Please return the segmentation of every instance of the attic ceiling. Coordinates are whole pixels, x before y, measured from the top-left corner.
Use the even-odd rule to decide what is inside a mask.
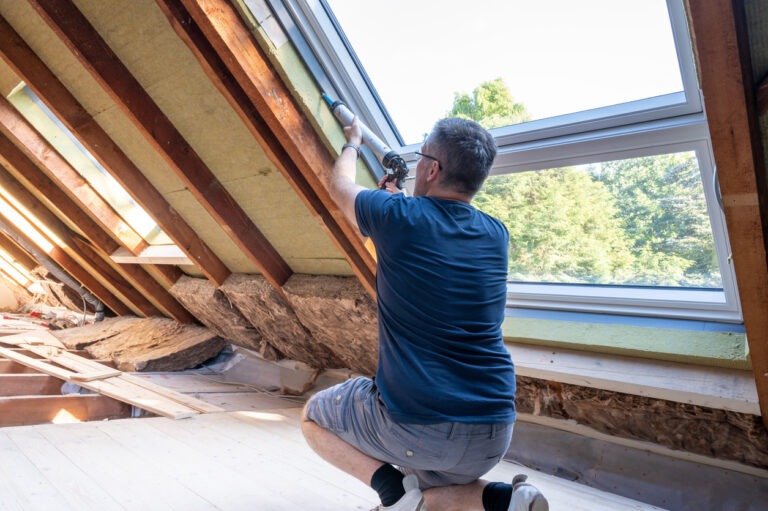
[[[294,274],[355,276],[365,291],[373,296],[375,260],[358,233],[334,205],[327,191],[327,179],[335,152],[329,139],[339,135],[336,124],[323,126],[315,114],[325,107],[319,97],[301,99],[271,60],[269,44],[240,17],[238,0],[0,0],[0,91],[5,99],[24,82],[59,118],[150,215],[191,264],[178,265],[147,259],[141,264],[118,264],[110,258],[120,248],[139,258],[146,247],[110,207],[99,202],[97,190],[85,183],[7,100],[0,100],[0,185],[28,206],[63,242],[47,254],[118,315],[164,315],[187,323],[199,319],[169,291],[183,276],[196,277],[218,288],[233,274],[263,275],[279,296],[285,296],[285,284]],[[764,238],[765,215],[753,204],[746,214],[739,197],[764,191],[764,169],[761,151],[745,148],[749,167],[728,164],[737,157],[728,152],[727,135],[712,135],[719,170],[752,359],[764,417],[768,408],[768,327],[766,320],[768,277]],[[708,115],[723,127],[733,120],[730,92],[723,88],[721,62],[754,72],[754,84],[734,83],[739,95],[748,99],[740,112],[747,124],[756,118],[752,93],[765,72],[768,17],[758,0],[746,2],[745,12],[732,7],[740,2],[689,0],[693,34],[708,34],[695,40]],[[27,233],[19,232],[1,242],[29,265],[38,258],[19,245]],[[748,26],[754,49],[733,46],[736,34],[745,35]],[[745,136],[761,148],[759,133],[747,130]],[[710,22],[726,27],[718,33],[706,28]],[[722,23],[723,18],[735,20],[733,27]]]

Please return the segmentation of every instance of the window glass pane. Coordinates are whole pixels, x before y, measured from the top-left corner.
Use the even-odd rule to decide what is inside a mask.
[[[502,220],[510,231],[509,276],[510,281],[676,287],[681,288],[723,288],[697,160],[694,152],[676,153],[490,177],[472,204]]]
[[[470,6],[437,0],[406,1],[392,0],[373,9],[370,3],[357,0],[327,0],[351,44],[407,144],[420,142],[436,121],[450,112],[458,94],[474,101],[473,91],[484,83],[499,80],[509,91],[518,114],[493,127],[562,115],[682,91],[683,87],[665,0],[509,0],[505,1],[475,0]]]

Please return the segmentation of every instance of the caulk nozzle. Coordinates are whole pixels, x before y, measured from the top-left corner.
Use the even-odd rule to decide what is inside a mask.
[[[329,106],[333,105],[334,101],[324,92],[321,92],[321,94],[323,98],[328,104]]]

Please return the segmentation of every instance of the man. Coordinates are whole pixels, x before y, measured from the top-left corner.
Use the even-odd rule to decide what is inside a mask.
[[[379,327],[379,364],[375,379],[356,378],[316,394],[305,407],[302,429],[310,446],[324,459],[376,489],[383,504],[376,509],[404,511],[427,510],[548,511],[547,500],[520,475],[511,484],[491,483],[477,479],[496,465],[508,449],[515,419],[514,395],[515,390],[514,367],[502,342],[501,328],[506,300],[508,232],[502,223],[469,205],[488,175],[497,151],[493,137],[475,122],[449,117],[438,122],[422,147],[415,174],[414,197],[405,197],[390,181],[385,190],[367,190],[353,182],[362,137],[357,119],[344,130],[347,141],[333,168],[330,181],[332,197],[363,234],[373,239],[377,253],[377,292]]]

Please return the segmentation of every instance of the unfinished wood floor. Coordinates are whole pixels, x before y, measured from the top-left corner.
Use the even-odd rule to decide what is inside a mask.
[[[213,510],[235,511],[292,510],[370,510],[377,502],[375,493],[366,486],[323,462],[305,444],[298,427],[300,403],[264,395],[241,393],[209,394],[213,402],[231,411],[175,420],[160,417],[0,428],[0,510],[81,511],[139,510],[178,511]],[[491,479],[508,480],[522,471],[548,495],[552,510],[595,511],[652,510],[658,508],[548,476],[505,462],[488,474]]]

